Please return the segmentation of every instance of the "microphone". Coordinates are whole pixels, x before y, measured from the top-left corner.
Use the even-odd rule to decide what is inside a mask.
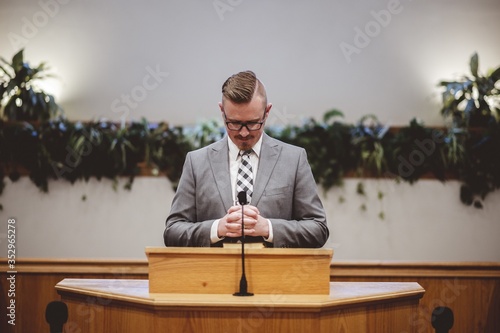
[[[47,305],[46,310],[45,317],[47,322],[50,326],[50,333],[59,333],[63,332],[63,325],[67,322],[68,318],[68,310],[67,306],[64,302],[58,301],[52,301]]]
[[[248,203],[247,200],[247,193],[244,191],[240,191],[237,195],[239,204],[243,206]]]
[[[241,253],[242,267],[242,275],[240,281],[240,288],[239,292],[234,293],[233,296],[252,296],[255,294],[247,292],[247,282],[245,272],[245,255],[244,248],[245,244],[244,223],[244,205],[248,203],[247,199],[247,195],[246,191],[240,191],[237,196],[239,204],[242,206],[242,218],[241,216],[242,224],[242,234],[241,241],[242,249]]]

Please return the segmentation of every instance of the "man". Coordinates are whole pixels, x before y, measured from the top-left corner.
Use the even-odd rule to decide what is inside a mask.
[[[224,242],[236,242],[242,237],[242,208],[244,216],[244,233],[246,242],[263,242],[266,247],[293,247],[316,248],[324,245],[329,235],[324,209],[317,193],[317,188],[304,149],[280,142],[264,133],[264,125],[272,106],[267,100],[265,88],[252,71],[236,73],[225,81],[222,87],[222,100],[219,104],[221,114],[226,126],[227,134],[222,140],[187,154],[183,170],[166,224],[164,240],[166,246],[182,246],[199,247],[222,246]],[[245,192],[250,203],[242,207],[237,200],[239,192]],[[247,179],[243,179],[244,170],[249,175]]]

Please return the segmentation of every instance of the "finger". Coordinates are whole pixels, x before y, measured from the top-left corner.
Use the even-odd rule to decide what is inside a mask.
[[[258,215],[260,214],[259,210],[256,206],[250,205],[246,205],[245,208],[245,210],[249,210],[254,212]]]
[[[255,226],[257,222],[258,221],[256,221],[252,219],[247,219],[249,220],[245,220],[244,225],[245,229],[253,229]]]
[[[232,223],[241,223],[241,213],[235,212],[229,213],[226,217],[227,222]]]
[[[230,237],[232,238],[237,237],[241,237],[242,235],[242,233],[240,232],[227,232],[226,235],[226,237]]]
[[[225,226],[226,230],[229,232],[239,232],[241,229],[241,224],[237,223],[227,223]]]
[[[253,236],[255,233],[255,229],[245,229],[244,232],[245,236]]]
[[[232,206],[229,208],[227,213],[230,214],[236,212],[241,212],[241,206],[237,205],[233,206]]]

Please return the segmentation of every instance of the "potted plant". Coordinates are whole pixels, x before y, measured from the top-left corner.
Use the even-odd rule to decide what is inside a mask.
[[[441,114],[446,118],[452,117],[452,127],[485,127],[492,121],[497,120],[500,115],[500,67],[490,71],[485,75],[479,74],[479,59],[477,53],[473,53],[469,63],[471,75],[465,75],[454,81],[443,81],[438,84],[445,88],[442,97],[443,105],[441,109]]]
[[[62,110],[57,104],[53,96],[45,92],[37,86],[37,82],[52,75],[47,73],[48,67],[43,62],[36,67],[31,67],[28,63],[24,61],[23,48],[15,54],[10,62],[0,57],[1,62],[0,67],[0,111],[2,111],[2,118],[12,121],[46,121],[62,115]]]

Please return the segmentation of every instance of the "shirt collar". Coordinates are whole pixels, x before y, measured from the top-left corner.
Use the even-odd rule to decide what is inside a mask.
[[[231,160],[237,160],[240,149],[236,146],[228,136],[227,139],[228,140],[229,154]],[[258,141],[256,143],[252,148],[253,151],[256,155],[259,158],[262,144],[263,134],[262,134]]]

